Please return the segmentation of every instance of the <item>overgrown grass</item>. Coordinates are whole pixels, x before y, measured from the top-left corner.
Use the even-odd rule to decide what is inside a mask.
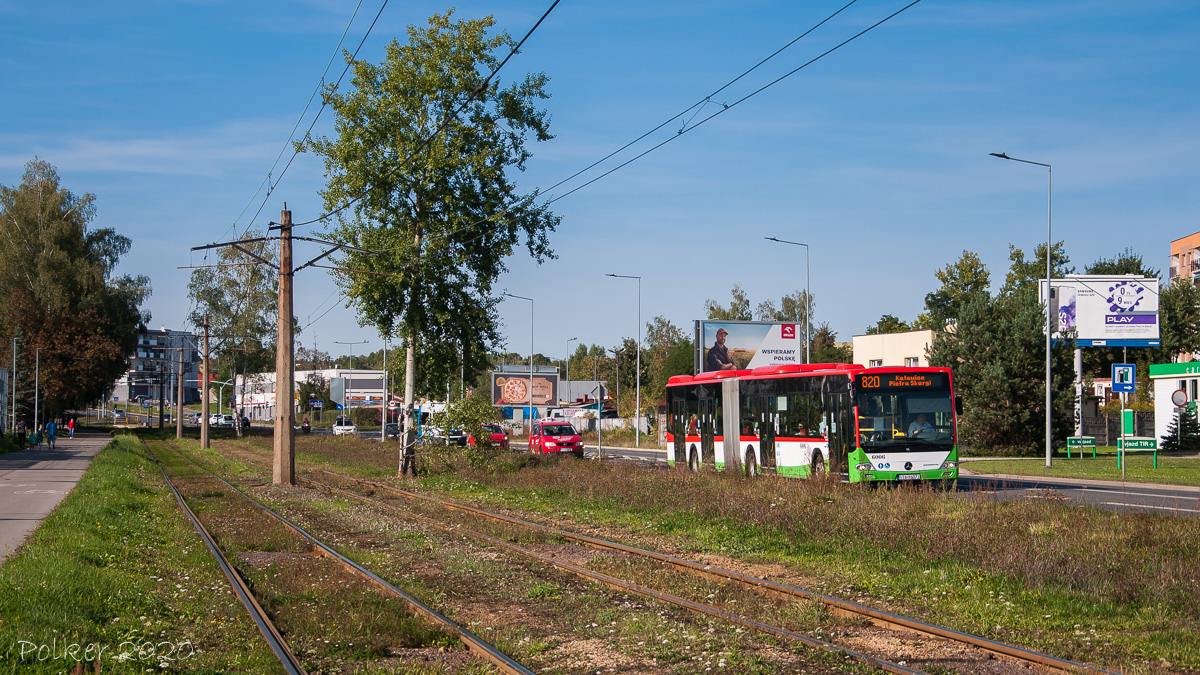
[[[525,467],[515,472],[459,472],[426,477],[423,485],[466,499],[540,513],[544,516],[619,527],[631,532],[663,537],[688,555],[715,554],[752,561],[781,562],[822,579],[817,589],[843,597],[872,602],[996,639],[1034,646],[1065,658],[1119,665],[1135,670],[1163,658],[1179,667],[1200,668],[1200,571],[1200,520],[1144,514],[1118,514],[1044,500],[1005,502],[980,494],[957,499],[920,489],[868,490],[826,482],[807,482],[769,477],[753,480],[713,472],[653,471],[589,462],[560,462]]]
[[[963,466],[973,472],[985,474],[1002,474],[1121,481],[1123,473],[1118,465],[1117,449],[1110,446],[1098,447],[1094,459],[1090,450],[1081,457],[1073,452],[1071,458],[1060,456],[1054,457],[1050,468],[1046,468],[1044,458],[967,461]],[[1158,467],[1154,468],[1154,456],[1152,451],[1130,451],[1126,456],[1125,480],[1133,482],[1161,483],[1200,486],[1200,456],[1158,453]]]
[[[280,669],[188,520],[180,512],[153,464],[140,454],[142,446],[131,436],[122,436],[96,456],[76,488],[42,524],[21,549],[0,567],[0,672],[62,673],[73,669],[79,661],[100,662],[102,673],[140,673],[150,669],[180,669],[214,672],[225,671],[276,672]]]

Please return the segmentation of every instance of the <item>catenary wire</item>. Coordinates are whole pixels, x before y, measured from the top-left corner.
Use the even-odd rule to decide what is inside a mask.
[[[905,11],[922,0],[913,0],[912,2],[785,74],[730,104],[722,104],[721,109],[698,122],[682,129],[674,135],[615,167],[568,191],[545,202],[546,207],[600,180],[673,141],[719,115],[740,104],[813,64]],[[553,185],[547,191],[563,184],[633,145],[693,109],[708,101],[712,97],[766,62],[798,40],[838,15],[857,0],[853,0],[765,59],[718,89],[713,93],[624,146],[588,167]],[[439,236],[446,238],[501,218],[514,207],[510,206],[460,228],[443,233],[430,234],[430,238]],[[477,240],[487,234],[487,230],[459,242],[464,244]],[[528,201],[531,197],[525,197],[520,201]],[[396,247],[388,250],[397,250],[404,247]]]
[[[343,41],[361,6],[360,0],[353,13],[318,83],[280,152],[263,182],[259,186],[247,205],[227,231],[234,230],[238,222],[262,189],[264,184],[268,185],[267,192],[251,220],[246,226],[246,230],[250,229],[299,152],[294,152],[272,185],[271,180],[272,172],[294,137],[296,132],[314,98],[321,88],[329,69],[337,55]],[[384,0],[353,54],[351,59],[356,58],[390,0]],[[327,104],[323,101],[306,132],[306,136],[311,132]],[[338,87],[351,67],[349,61],[334,85]]]
[[[454,110],[444,118],[437,128],[425,139],[418,146],[413,152],[391,168],[385,177],[389,176],[404,167],[422,152],[466,107],[471,101],[475,95],[483,91],[500,70],[528,39],[556,7],[560,0],[554,0],[550,6],[517,44],[511,49],[509,53],[484,79],[476,88],[473,93]],[[293,227],[304,226],[321,222],[334,215],[352,206],[365,196],[365,192],[350,200],[345,204],[322,215],[312,220],[293,224]]]

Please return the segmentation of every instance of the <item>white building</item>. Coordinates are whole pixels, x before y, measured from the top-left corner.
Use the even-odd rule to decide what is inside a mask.
[[[1200,362],[1187,362],[1185,363],[1151,364],[1149,368],[1149,376],[1152,384],[1155,416],[1155,437],[1160,440],[1167,435],[1176,415],[1176,407],[1172,399],[1172,394],[1177,391],[1183,391],[1189,404],[1196,402],[1200,392]]]
[[[853,362],[869,367],[895,366],[912,367],[924,367],[929,366],[927,351],[933,342],[934,330],[918,330],[904,332],[881,334],[857,335],[853,336]]]
[[[295,381],[297,388],[312,375],[320,376],[330,388],[331,401],[335,404],[332,414],[336,414],[338,406],[359,407],[377,407],[384,402],[384,370],[334,368],[319,370],[295,370]],[[267,372],[234,377],[234,405],[250,418],[256,420],[272,419],[276,409],[275,372]],[[298,403],[298,393],[294,393],[293,402]]]

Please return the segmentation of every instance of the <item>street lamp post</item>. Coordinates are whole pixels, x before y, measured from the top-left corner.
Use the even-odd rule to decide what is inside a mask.
[[[520,296],[505,292],[502,295],[512,298],[526,300],[531,303],[531,347],[529,361],[529,383],[528,390],[529,412],[530,431],[532,431],[533,411],[533,365],[534,343],[534,300],[528,297]]]
[[[344,413],[345,419],[352,422],[352,416],[350,415],[349,396],[349,391],[353,381],[353,349],[354,345],[362,344],[366,344],[367,340],[355,342],[343,342],[335,341],[335,344],[350,345],[349,368],[350,374],[343,392],[344,404]]]
[[[618,348],[608,350],[614,354],[614,360],[616,364],[616,385],[617,407],[617,413],[620,417],[620,405],[621,401],[620,397],[619,366],[620,368],[619,357],[624,350],[624,348]]]
[[[578,340],[578,337],[571,337],[566,342],[566,361],[565,365],[567,384],[567,402],[569,406],[575,400],[571,397],[570,386],[570,377],[569,364],[571,355],[569,346],[572,341]]]
[[[11,430],[15,432],[16,428],[16,403],[17,381],[17,343],[20,337],[13,337],[13,344],[12,377],[9,388],[12,406]]]
[[[35,349],[35,394],[34,401],[35,405],[34,418],[34,428],[36,429],[39,422],[39,397],[40,375],[40,346]]]
[[[1011,161],[1040,166],[1047,168],[1048,180],[1047,237],[1047,257],[1046,266],[1047,294],[1046,298],[1047,306],[1046,340],[1045,353],[1045,451],[1046,455],[1045,466],[1051,468],[1052,458],[1052,435],[1051,408],[1052,404],[1051,381],[1051,353],[1052,317],[1049,309],[1052,290],[1052,244],[1051,229],[1052,207],[1052,168],[1050,164],[1011,157],[1003,153],[990,153],[991,156]]]
[[[810,351],[811,339],[811,332],[810,327],[811,321],[810,310],[812,302],[811,295],[809,245],[804,243],[783,240],[773,237],[765,237],[765,239],[779,243],[782,243],[806,247],[806,298],[801,309],[805,327],[805,363],[811,363],[811,355]]]
[[[633,275],[620,275],[611,273],[606,276],[617,278],[622,278],[637,279],[638,283],[638,307],[637,360],[635,382],[636,383],[637,395],[635,421],[635,447],[640,447],[640,418],[642,413],[640,402],[640,381],[641,377],[640,360],[641,327],[641,277]]]

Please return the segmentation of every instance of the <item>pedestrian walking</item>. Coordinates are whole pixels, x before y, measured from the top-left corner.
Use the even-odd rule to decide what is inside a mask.
[[[41,433],[41,425],[38,425],[38,429],[31,429],[29,436],[30,448],[36,449],[40,447],[42,434]]]
[[[15,431],[17,438],[18,448],[23,450],[28,439],[28,429],[26,421],[23,416],[16,424]]]
[[[49,449],[55,449],[57,425],[52,419],[45,426],[46,439]]]
[[[72,439],[74,438],[75,422],[75,418],[73,417],[67,421],[67,426],[69,433],[69,438]]]

